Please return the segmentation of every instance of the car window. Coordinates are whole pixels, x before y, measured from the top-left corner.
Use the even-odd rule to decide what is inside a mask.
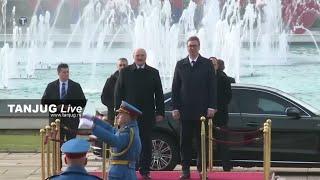
[[[286,115],[285,111],[287,107],[295,107],[295,106],[286,100],[274,94],[267,92],[256,90],[242,89],[241,92],[241,98],[240,103],[241,111],[242,113],[261,114],[269,114],[282,115]]]
[[[286,107],[285,103],[281,104],[283,103],[280,101],[269,99],[267,98],[269,97],[258,97],[258,110],[264,113],[265,114],[274,114],[285,115],[285,111]]]
[[[229,104],[228,109],[229,113],[240,113],[239,102],[239,91],[236,89],[232,89],[232,98]]]

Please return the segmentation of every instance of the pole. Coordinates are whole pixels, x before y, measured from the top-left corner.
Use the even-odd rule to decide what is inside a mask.
[[[269,151],[269,127],[268,123],[264,123],[264,131],[263,129],[264,135],[264,152],[263,150],[264,156],[264,163],[263,161],[264,167],[264,180],[270,180],[269,177],[269,170],[268,165],[269,157],[268,153],[269,155],[268,149]]]
[[[60,143],[60,120],[58,119],[55,120],[56,126],[56,134],[57,132],[56,137],[57,140],[56,145],[56,168],[57,166],[56,170],[56,174],[59,174],[61,170],[61,158]]]
[[[269,118],[267,121],[268,125],[268,155],[267,160],[268,158],[267,163],[267,170],[269,178],[270,178],[270,172],[271,170],[270,171],[271,165],[271,143],[272,145],[271,141],[271,137],[272,129],[271,131],[272,127],[271,129],[272,122]]]
[[[103,142],[102,147],[102,154],[103,158],[102,167],[102,179],[105,180],[106,180],[106,143]]]
[[[213,121],[211,117],[208,121],[208,137],[209,135],[208,144],[208,154],[209,164],[208,162],[209,167],[209,171],[212,171],[213,169]]]
[[[51,175],[50,159],[50,141],[48,138],[46,146],[47,160],[47,177],[50,177]],[[45,127],[46,131],[46,135],[49,139],[51,134],[51,130],[50,126],[47,126]]]
[[[206,180],[207,175],[206,160],[206,140],[205,123],[205,119],[206,121],[205,117],[202,117],[200,118],[201,122],[201,147],[202,169],[201,178],[202,180]]]
[[[55,175],[56,173],[56,141],[52,141],[51,144],[52,142],[52,148],[51,146],[52,150],[52,174]],[[52,122],[51,125],[51,136],[52,134],[51,138],[55,140],[56,138],[56,137],[52,135],[55,135],[56,131],[56,126],[55,122]]]
[[[45,147],[44,143],[45,139],[45,131],[46,130],[42,129],[40,131],[41,143],[40,141],[41,153],[41,180],[44,180],[45,178],[45,154],[44,150],[45,152]]]

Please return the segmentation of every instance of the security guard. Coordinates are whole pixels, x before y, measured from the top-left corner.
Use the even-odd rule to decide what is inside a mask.
[[[79,128],[87,128],[92,129],[93,135],[103,140],[103,141],[111,146],[111,163],[110,169],[108,175],[109,180],[137,180],[135,168],[140,155],[141,149],[141,143],[139,133],[138,125],[136,120],[138,116],[139,116],[143,113],[133,106],[124,101],[122,101],[120,108],[116,111],[119,113],[116,117],[116,123],[119,128],[118,130],[108,123],[103,121],[97,117],[94,117],[85,115],[80,121]]]
[[[87,153],[90,147],[90,145],[87,140],[82,139],[78,138],[74,138],[66,142],[62,145],[61,150],[65,155],[65,162],[68,166],[66,170],[60,174],[59,175],[55,175],[48,178],[46,179],[55,180],[102,180],[102,179],[96,176],[88,174],[89,173],[85,170],[85,166],[87,163],[86,153]]]

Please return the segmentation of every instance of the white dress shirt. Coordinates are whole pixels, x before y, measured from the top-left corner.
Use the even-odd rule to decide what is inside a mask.
[[[144,69],[145,68],[145,64],[144,64],[141,66],[140,66],[136,64],[135,64],[137,69],[141,69],[140,68]]]
[[[191,58],[192,57],[188,56],[190,64],[192,65],[190,66],[193,66],[192,62],[193,60],[195,64],[197,60],[199,56],[199,54],[195,59],[191,59]]]

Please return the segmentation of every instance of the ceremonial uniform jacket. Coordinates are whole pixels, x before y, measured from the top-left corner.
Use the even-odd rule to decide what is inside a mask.
[[[101,121],[95,121],[95,124],[93,128],[93,134],[99,138],[103,141],[111,146],[111,166],[108,175],[109,180],[115,179],[128,180],[133,180],[137,179],[136,174],[135,168],[136,162],[138,162],[141,150],[141,143],[140,139],[138,126],[137,121],[131,121],[125,126],[119,129],[114,128],[108,123]],[[127,162],[129,163],[122,163]]]
[[[88,174],[84,167],[78,166],[69,166],[66,170],[58,175],[55,175],[48,178],[46,179],[53,180],[102,180],[102,179],[96,176]]]

